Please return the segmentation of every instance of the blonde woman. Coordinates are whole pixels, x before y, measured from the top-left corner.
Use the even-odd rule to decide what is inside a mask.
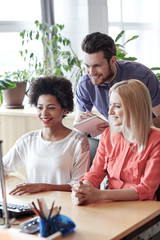
[[[79,205],[86,202],[92,202],[110,200],[156,200],[156,195],[155,193],[160,183],[160,130],[152,126],[152,106],[150,96],[147,88],[143,83],[138,80],[133,79],[131,80],[123,81],[115,84],[110,90],[109,122],[110,126],[102,134],[95,158],[94,159],[93,164],[89,172],[84,175],[78,185],[74,185],[72,197],[73,203]],[[99,185],[107,173],[110,187],[106,190],[99,190]]]

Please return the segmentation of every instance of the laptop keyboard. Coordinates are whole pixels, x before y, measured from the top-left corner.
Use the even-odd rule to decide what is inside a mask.
[[[23,217],[29,215],[34,215],[34,213],[30,207],[26,205],[22,205],[18,204],[7,203],[7,207],[8,213],[10,218],[16,218]],[[0,216],[2,216],[2,201],[0,201]]]

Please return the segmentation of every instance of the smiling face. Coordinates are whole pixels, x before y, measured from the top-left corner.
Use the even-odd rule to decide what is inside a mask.
[[[121,99],[118,93],[116,92],[112,92],[110,96],[110,102],[109,111],[108,115],[109,113],[109,118],[112,123],[113,126],[121,126],[123,122],[124,113]]]
[[[41,95],[38,99],[37,106],[37,110],[38,116],[44,127],[50,127],[57,126],[57,124],[62,123],[62,119],[65,114],[67,114],[67,110],[63,109],[59,103],[57,101],[56,97],[49,94],[45,95]]]
[[[86,71],[90,78],[93,84],[93,85],[97,85],[97,86],[103,83],[110,83],[114,78],[116,74],[116,69],[115,64],[116,60],[116,56],[114,56],[110,59],[110,63],[109,64],[106,58],[104,58],[104,54],[101,50],[100,52],[90,54],[86,53],[84,53],[84,63],[86,67]]]

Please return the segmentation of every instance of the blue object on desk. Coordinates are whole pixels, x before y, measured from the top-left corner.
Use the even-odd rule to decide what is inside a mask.
[[[66,216],[59,214],[58,214],[53,217],[48,219],[40,218],[39,226],[40,232],[41,237],[47,237],[54,233],[61,231],[59,232],[61,232],[63,236],[73,231],[76,226],[74,222],[69,218]]]

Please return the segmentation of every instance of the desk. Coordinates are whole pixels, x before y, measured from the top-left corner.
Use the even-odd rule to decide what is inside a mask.
[[[39,197],[44,197],[49,207],[50,207],[53,200],[55,200],[55,204],[62,207],[61,213],[71,218],[76,224],[75,232],[69,234],[61,239],[80,240],[106,240],[110,239],[114,240],[118,240],[123,238],[156,217],[160,216],[160,202],[154,201],[137,201],[115,202],[101,203],[91,204],[87,206],[74,206],[71,202],[71,193],[67,192],[55,192],[48,192],[37,194],[21,196],[11,196],[7,194],[7,202],[20,203],[27,204],[33,200],[35,200]],[[18,182],[15,177],[11,177],[6,180],[7,192],[15,186]]]

